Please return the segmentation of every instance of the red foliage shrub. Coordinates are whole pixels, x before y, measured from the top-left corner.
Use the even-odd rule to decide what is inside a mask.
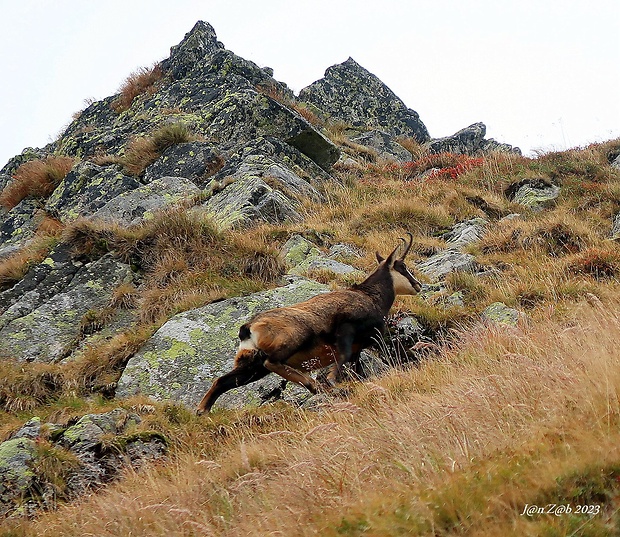
[[[586,275],[591,276],[598,280],[613,278],[620,274],[620,252],[615,248],[608,248],[592,247],[571,257],[568,261],[567,268],[570,273],[578,275]]]
[[[403,164],[394,164],[390,165],[390,171],[396,172],[403,176],[403,180],[410,180],[428,172],[430,172],[424,177],[434,179],[445,179],[454,180],[467,171],[475,167],[483,166],[484,158],[475,158],[467,155],[447,153],[440,153],[428,155],[415,161],[407,162]]]

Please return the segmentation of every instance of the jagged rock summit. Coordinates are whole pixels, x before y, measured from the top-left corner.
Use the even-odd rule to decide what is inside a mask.
[[[430,151],[434,153],[449,152],[459,154],[476,155],[496,151],[521,154],[520,149],[509,144],[497,142],[495,139],[486,139],[486,124],[479,122],[460,130],[451,136],[439,138],[431,140],[428,146]]]
[[[422,143],[429,141],[430,137],[427,129],[420,119],[418,113],[408,107],[377,77],[362,67],[351,57],[344,62],[330,67],[325,72],[324,77],[300,91],[299,97],[302,101],[310,103],[334,119],[340,120],[353,126],[365,128],[374,127],[384,130],[390,135],[411,137]]]
[[[213,28],[207,23],[199,21],[178,46],[172,47],[170,57],[159,64],[164,80],[131,102],[128,109],[119,111],[117,95],[92,104],[68,128],[55,145],[54,149],[68,155],[86,157],[102,153],[122,155],[131,136],[146,134],[158,126],[181,121],[187,124],[196,133],[211,141],[222,152],[234,150],[261,136],[274,137],[285,142],[327,170],[338,158],[338,149],[297,113],[256,89],[271,88],[284,95],[292,95],[286,85],[272,78],[269,72],[227,50],[217,39]]]

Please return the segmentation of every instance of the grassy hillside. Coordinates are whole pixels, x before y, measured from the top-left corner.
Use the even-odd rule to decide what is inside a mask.
[[[336,172],[341,184],[327,187],[324,202],[305,202],[303,223],[277,226],[264,224],[244,231],[223,231],[188,211],[192,203],[166,211],[135,230],[80,221],[65,228],[47,222],[30,252],[0,264],[0,282],[8,286],[54,242],[69,241],[86,258],[110,251],[144,271],[143,285],[116,290],[116,305],[135,310],[139,325],[89,347],[69,365],[0,362],[0,434],[3,438],[34,414],[57,423],[88,412],[109,410],[119,405],[142,414],[143,428],[162,432],[173,446],[166,462],[133,474],[82,500],[64,505],[62,490],[63,462],[50,455],[48,472],[59,475],[58,510],[41,513],[35,520],[3,520],[4,535],[377,535],[620,535],[620,352],[617,343],[620,339],[620,247],[610,236],[612,220],[620,211],[620,172],[608,164],[620,151],[620,140],[532,158],[499,153],[477,158],[449,155],[426,155],[421,147],[403,139],[417,159],[404,165],[384,163],[349,142],[345,150],[365,160],[365,164],[342,165]],[[484,238],[468,250],[486,270],[482,275],[450,274],[443,295],[398,298],[394,311],[414,314],[438,345],[424,351],[418,365],[394,370],[369,382],[347,384],[347,397],[327,398],[317,411],[297,409],[284,403],[196,417],[185,408],[137,398],[119,402],[109,397],[127,359],[173,314],[214,300],[275,286],[283,270],[277,249],[294,233],[302,233],[325,247],[341,241],[357,245],[365,255],[352,263],[367,271],[373,268],[375,250],[383,252],[408,230],[415,234],[410,263],[426,258],[446,245],[441,235],[454,224],[476,216],[491,220]],[[536,178],[562,187],[554,205],[536,213],[510,201],[511,186]],[[480,324],[479,313],[497,300],[526,313],[517,328]],[[573,513],[522,515],[526,506],[568,505]],[[83,320],[85,333],[108,313],[92,310]],[[445,307],[445,295],[462,291],[463,306]],[[311,276],[336,285],[349,283],[322,272]],[[593,514],[577,513],[586,506]],[[516,212],[521,218],[502,219]]]

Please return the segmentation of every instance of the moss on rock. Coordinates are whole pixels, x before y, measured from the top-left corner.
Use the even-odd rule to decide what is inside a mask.
[[[237,297],[178,314],[162,326],[135,356],[130,359],[118,384],[117,396],[125,397],[137,394],[144,394],[159,400],[174,400],[192,407],[197,403],[214,379],[231,369],[238,340],[238,327],[255,314],[263,310],[297,303],[327,290],[326,286],[310,280],[295,278],[286,286],[243,297]],[[260,402],[255,389],[241,388],[224,396],[221,401],[224,406],[234,406]]]

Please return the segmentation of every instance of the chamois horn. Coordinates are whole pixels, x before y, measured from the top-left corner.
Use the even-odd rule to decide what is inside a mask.
[[[404,260],[410,249],[412,245],[413,241],[413,237],[412,233],[408,232],[407,231],[407,236],[408,234],[410,240],[408,246],[407,244],[403,253],[399,259],[400,261],[404,261]],[[405,245],[406,243],[405,239],[401,238],[399,239],[402,240]]]

